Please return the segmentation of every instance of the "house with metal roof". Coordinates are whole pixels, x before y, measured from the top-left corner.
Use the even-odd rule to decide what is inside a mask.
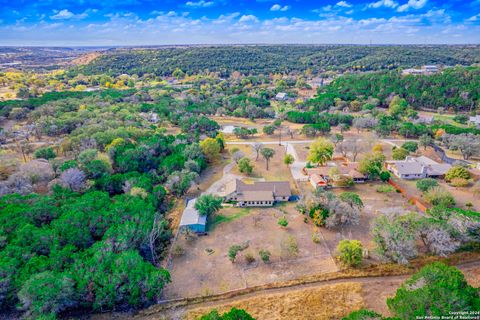
[[[191,231],[197,233],[202,233],[206,232],[207,216],[200,215],[198,211],[195,207],[196,198],[188,201],[187,205],[182,215],[180,223],[180,229],[185,229],[187,228]]]
[[[238,179],[236,179],[227,184],[225,188],[224,197],[225,201],[233,201],[237,202],[237,205],[242,207],[263,206],[271,206],[278,202],[288,201],[292,194],[291,192],[290,183],[287,181],[278,181],[256,182],[252,184],[248,184]]]
[[[452,166],[449,164],[439,163],[429,158],[424,156],[416,157],[412,157],[408,156],[405,160],[397,161],[386,161],[385,166],[387,169],[389,171],[399,178],[404,179],[410,180],[412,179],[435,178],[443,177],[446,173]]]
[[[275,97],[276,100],[281,101],[286,101],[288,98],[288,94],[284,92],[279,92]]]

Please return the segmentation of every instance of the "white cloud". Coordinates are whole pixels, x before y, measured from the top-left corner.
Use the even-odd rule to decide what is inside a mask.
[[[256,16],[252,15],[244,15],[240,17],[239,22],[242,23],[254,23],[259,22],[258,18]]]
[[[407,3],[402,5],[398,7],[397,11],[399,12],[403,12],[413,9],[417,10],[422,8],[427,4],[428,0],[409,0]]]
[[[88,15],[88,10],[80,14],[75,14],[70,11],[66,9],[65,9],[58,11],[54,11],[55,14],[49,17],[54,20],[59,20],[78,19],[83,19],[87,17]],[[92,10],[92,12],[96,12],[96,10]]]
[[[352,5],[346,1],[340,1],[336,3],[336,6],[345,8],[349,8],[353,6]]]
[[[282,6],[278,4],[274,4],[270,9],[270,11],[280,11],[284,12],[290,9],[290,5],[289,7],[288,5]]]
[[[480,21],[480,14],[478,14],[476,15],[472,16],[466,20],[469,22],[475,22]]]
[[[187,1],[185,5],[189,7],[200,8],[204,8],[213,6],[214,2],[213,1],[209,1],[202,0],[198,1]]]
[[[396,8],[398,5],[398,3],[392,0],[379,0],[379,1],[371,3],[370,3],[366,6],[369,8],[378,8],[382,7],[391,8]]]

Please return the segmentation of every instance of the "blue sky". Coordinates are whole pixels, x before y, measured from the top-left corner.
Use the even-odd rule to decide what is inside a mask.
[[[353,0],[345,1],[259,0],[185,0],[181,1],[165,0],[112,0],[108,2],[89,0],[0,0],[0,45],[92,45],[96,46],[125,45],[256,43],[344,43],[365,44],[371,43],[388,44],[480,43],[480,0],[457,0],[449,1],[427,0]]]

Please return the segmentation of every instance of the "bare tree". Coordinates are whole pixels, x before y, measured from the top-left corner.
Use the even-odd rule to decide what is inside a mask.
[[[85,173],[81,170],[77,168],[72,168],[65,170],[60,176],[60,180],[62,184],[63,185],[67,187],[76,192],[79,192],[84,190],[86,186],[86,177]]]
[[[238,164],[239,160],[246,156],[245,155],[242,151],[236,151],[232,156],[232,158],[235,162],[236,163]]]
[[[259,156],[261,151],[263,148],[264,147],[262,143],[259,143],[257,142],[252,145],[253,150],[256,152],[256,157],[255,161],[258,161]]]

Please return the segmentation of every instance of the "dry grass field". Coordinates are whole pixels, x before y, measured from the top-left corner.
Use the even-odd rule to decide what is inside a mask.
[[[306,320],[337,319],[342,317],[355,310],[361,309],[365,304],[362,294],[362,285],[358,283],[350,282],[328,285],[317,288],[311,288],[303,289],[282,293],[266,294],[240,300],[231,303],[215,305],[190,310],[186,312],[183,319],[188,320],[193,320],[215,308],[221,313],[230,310],[232,307],[244,309],[258,320],[285,320],[302,319]]]

